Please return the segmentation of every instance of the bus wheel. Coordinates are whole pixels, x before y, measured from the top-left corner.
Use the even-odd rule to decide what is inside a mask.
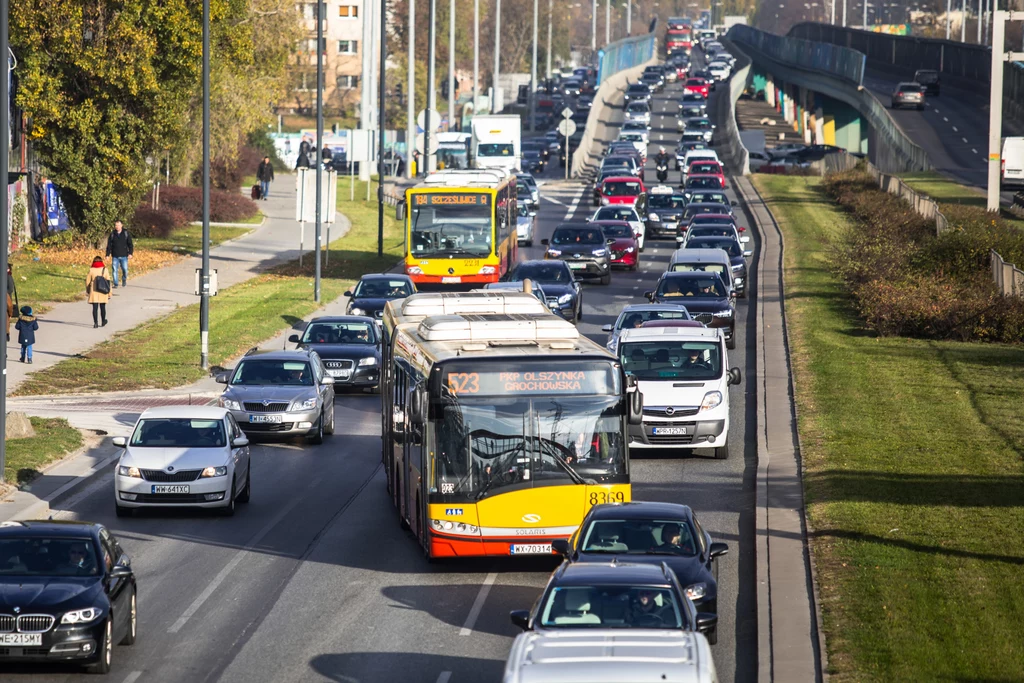
[[[396,499],[396,507],[399,513],[399,518],[400,528],[407,531],[411,529],[402,512],[400,501]],[[396,475],[395,480],[394,489],[399,496],[401,495],[401,481],[400,477]]]

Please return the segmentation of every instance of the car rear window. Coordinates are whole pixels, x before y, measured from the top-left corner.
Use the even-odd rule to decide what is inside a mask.
[[[556,229],[550,242],[555,245],[570,245],[574,244],[589,245],[596,245],[603,244],[604,240],[602,233],[599,229]]]
[[[607,196],[636,196],[640,194],[640,183],[628,181],[606,181],[603,186],[602,193]]]
[[[929,84],[937,82],[939,77],[937,71],[925,70],[920,70],[915,73],[915,79],[918,83]]]

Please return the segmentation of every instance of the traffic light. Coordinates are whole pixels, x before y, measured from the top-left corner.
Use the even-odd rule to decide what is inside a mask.
[[[443,78],[441,81],[441,94],[443,99],[448,99],[449,95],[448,80]]]

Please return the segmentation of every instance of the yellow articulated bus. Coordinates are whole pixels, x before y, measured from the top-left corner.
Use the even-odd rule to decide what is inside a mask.
[[[440,315],[427,317],[415,325],[396,325],[391,340],[389,386],[382,395],[389,426],[384,438],[390,489],[403,522],[412,529],[429,557],[552,554],[551,541],[570,537],[593,504],[631,500],[626,424],[640,420],[643,400],[613,355],[579,334],[573,325],[546,312],[535,314]]]
[[[515,263],[518,249],[516,236],[517,196],[515,177],[500,169],[483,170],[445,170],[430,174],[420,183],[406,190],[404,201],[399,204],[397,216],[406,226],[405,271],[418,286],[457,286],[497,282]]]

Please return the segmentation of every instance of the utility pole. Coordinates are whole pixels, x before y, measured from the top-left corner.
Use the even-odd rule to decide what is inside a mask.
[[[494,61],[493,78],[492,114],[499,113],[497,105],[499,98],[500,47],[500,42],[501,32],[500,28],[501,22],[501,0],[496,0],[495,27]]]
[[[416,82],[415,78],[416,66],[415,53],[416,49],[415,36],[415,0],[408,2],[407,88],[407,108],[406,155],[406,176],[409,180],[415,177],[413,170],[413,155],[417,136],[416,113]],[[419,173],[421,169],[417,168],[415,173]],[[425,158],[421,156],[420,161]]]
[[[546,78],[550,79],[552,75],[552,31],[553,9],[553,0],[549,0],[547,34],[546,67]],[[596,6],[596,0],[595,1],[595,8]]]
[[[611,14],[610,10],[611,4],[611,0],[606,0],[606,32],[605,41],[606,47],[611,41]]]
[[[5,62],[5,72],[0,89],[0,99],[2,103],[0,114],[0,129],[3,139],[0,145],[0,169],[6,176],[9,166],[10,138],[9,132],[10,128],[9,37],[9,0],[0,0],[0,51]],[[0,298],[6,306],[7,296],[11,294],[7,289],[8,246],[9,214],[7,210],[10,188],[4,178],[5,194],[2,210],[0,210],[0,272]],[[5,470],[6,460],[6,401],[7,379],[7,345],[0,346],[0,429],[3,433],[0,437],[0,479]]]
[[[323,169],[322,156],[324,128],[323,115],[323,31],[325,8],[324,0],[317,0],[317,66],[316,143],[318,147],[316,153],[315,234],[314,238],[315,258],[314,301],[319,303],[321,299],[321,242],[323,197],[322,196],[322,177]],[[363,112],[367,115],[365,120],[369,121],[368,111],[370,104],[370,96],[365,96],[361,102]],[[361,163],[361,175],[365,171],[368,181],[369,171],[368,164]],[[363,16],[364,23],[371,21],[369,17]],[[364,43],[364,50],[368,44]],[[367,59],[373,59],[368,55]]]
[[[966,18],[967,0],[961,0],[961,29],[960,42],[966,42]]]
[[[593,0],[592,5],[592,23],[591,48],[592,54],[596,52],[596,43],[597,21],[596,15],[597,13],[597,0]]]
[[[863,0],[863,8],[862,29],[867,31],[868,21],[868,0]]]
[[[474,51],[473,74],[473,86],[472,90],[473,98],[472,108],[474,116],[477,114],[477,107],[479,80],[479,4],[480,0],[474,0]]]
[[[631,26],[632,4],[632,0],[627,0],[626,30],[626,37],[631,36]]]
[[[430,142],[438,122],[433,122],[431,114],[436,107],[435,60],[436,44],[436,0],[429,0],[428,51],[427,94],[427,101],[424,124],[424,152],[422,157],[425,162],[424,173],[430,173],[433,169]]]
[[[203,96],[202,113],[203,119],[202,142],[202,253],[200,285],[200,313],[201,369],[209,368],[209,340],[210,248],[210,0],[203,0],[202,15],[202,80]],[[6,111],[8,104],[6,100],[1,104]],[[4,60],[8,59],[5,51]],[[2,134],[6,137],[6,130]]]
[[[531,74],[529,98],[529,130],[534,133],[536,122],[536,101],[537,79],[538,41],[538,0],[533,0],[533,22],[532,45]]]
[[[831,5],[831,19],[830,23],[834,26],[836,22],[836,0],[832,0]]]
[[[1018,11],[995,10],[993,14],[991,60],[989,143],[988,168],[987,210],[991,212],[999,212],[999,197],[1001,173],[1002,115],[1004,66],[1006,61],[1024,61],[1024,52],[1005,52],[1005,25],[1007,21],[1024,21],[1024,12]]]
[[[372,114],[374,93],[373,86],[374,55],[373,12],[372,5],[368,2],[362,7],[362,55],[359,112],[359,129],[369,130],[373,128]],[[324,15],[325,3],[317,0],[318,16],[318,41],[322,42],[322,24],[325,19]],[[370,182],[371,166],[364,162],[360,162],[359,171],[359,181]],[[321,78],[322,46],[318,44],[318,74]],[[316,143],[321,146],[323,142],[319,136]]]
[[[843,0],[843,7],[842,26],[845,28],[847,25],[847,0]]]
[[[946,9],[946,27],[945,38],[947,41],[950,40],[951,34],[951,16],[952,6],[951,4],[952,0],[947,0]]]
[[[455,39],[456,35],[455,24],[455,17],[456,7],[455,0],[450,0],[449,33],[448,86],[448,131],[454,130],[455,114]]]
[[[983,6],[982,4],[983,0],[978,0],[977,21],[977,35],[976,42],[979,46],[982,42],[982,34],[983,14]]]
[[[378,81],[379,96],[378,103],[378,145],[377,149],[378,161],[378,257],[383,257],[384,227],[384,186],[385,178],[384,153],[386,121],[385,107],[386,75],[386,34],[387,0],[380,0],[379,38],[380,48],[380,55]]]

